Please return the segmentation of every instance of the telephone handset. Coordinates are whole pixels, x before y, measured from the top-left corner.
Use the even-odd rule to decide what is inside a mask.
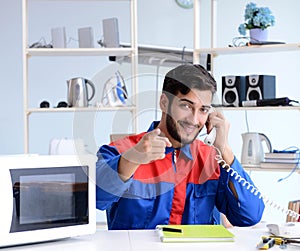
[[[210,146],[213,146],[214,142],[216,138],[216,128],[214,127],[212,127],[211,130],[205,138],[204,141],[204,143]],[[206,128],[209,128],[209,116],[205,124]],[[212,107],[211,112],[210,110],[209,114],[216,111],[215,108]]]
[[[216,129],[214,126],[211,131],[209,133],[204,140],[204,143],[210,146],[212,146],[215,140],[216,136]]]

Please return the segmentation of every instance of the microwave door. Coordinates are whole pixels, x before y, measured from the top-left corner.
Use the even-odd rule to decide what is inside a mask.
[[[88,177],[86,174],[87,170],[81,167],[69,167],[49,168],[12,170],[12,179],[14,203],[12,224],[10,231],[15,232],[44,229],[69,226],[81,224],[88,224]]]

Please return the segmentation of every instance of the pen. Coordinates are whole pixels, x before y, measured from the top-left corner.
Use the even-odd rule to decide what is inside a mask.
[[[182,233],[182,229],[176,228],[166,227],[162,227],[161,230],[165,232],[171,232],[178,233]]]

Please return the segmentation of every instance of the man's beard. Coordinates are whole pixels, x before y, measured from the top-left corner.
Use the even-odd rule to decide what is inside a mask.
[[[196,139],[200,132],[202,128],[198,128],[199,130],[197,134],[195,134],[194,138],[190,139],[186,139],[182,137],[179,133],[180,130],[179,129],[175,120],[167,113],[166,116],[166,125],[169,135],[175,140],[179,142],[183,145],[190,144]]]

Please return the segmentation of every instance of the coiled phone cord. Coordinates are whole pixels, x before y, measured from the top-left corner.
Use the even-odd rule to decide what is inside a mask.
[[[300,217],[300,214],[290,209],[286,209],[286,208],[276,203],[266,196],[261,193],[258,188],[255,187],[250,183],[246,180],[228,164],[226,162],[223,158],[219,149],[212,145],[217,151],[218,153],[215,158],[218,164],[227,171],[231,177],[235,177],[233,178],[238,181],[237,182],[242,184],[243,187],[246,187],[247,190],[251,190],[250,192],[256,196],[259,196],[260,199],[263,199],[264,202],[270,206],[272,206],[277,209],[281,211],[287,215],[292,217],[296,221],[298,221]]]

